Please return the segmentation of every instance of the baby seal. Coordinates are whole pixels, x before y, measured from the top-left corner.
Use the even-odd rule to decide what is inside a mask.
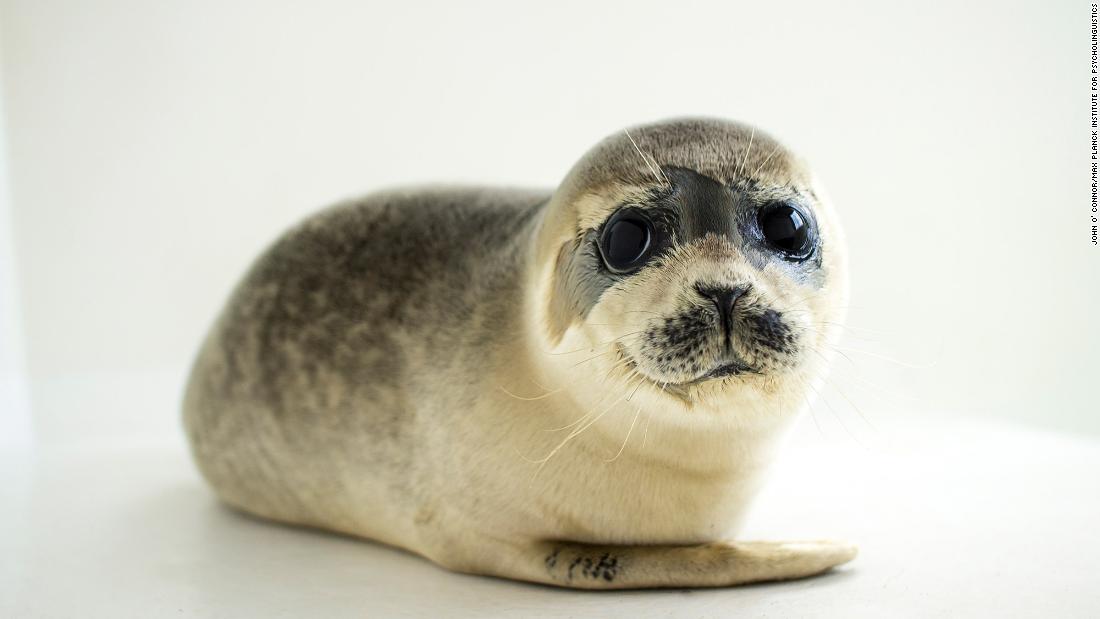
[[[821,380],[847,303],[846,252],[838,221],[816,180],[800,160],[768,135],[736,122],[687,118],[647,125],[607,138],[585,155],[553,192],[491,188],[430,188],[380,193],[323,210],[289,230],[254,263],[204,342],[191,374],[184,402],[185,425],[199,469],[225,503],[264,518],[336,531],[408,549],[452,570],[577,588],[702,587],[807,577],[853,559],[856,549],[845,543],[732,541],[779,438]]]

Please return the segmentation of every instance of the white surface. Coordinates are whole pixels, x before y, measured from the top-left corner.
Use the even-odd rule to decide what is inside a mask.
[[[744,537],[782,539],[835,537],[858,541],[863,552],[854,563],[825,577],[790,583],[698,591],[577,592],[446,572],[417,557],[362,541],[260,522],[220,507],[198,479],[181,444],[98,445],[43,452],[29,462],[7,454],[0,478],[0,617],[30,617],[518,617],[636,616],[643,617],[1096,617],[1100,612],[1100,498],[1095,475],[1100,468],[1100,441],[985,422],[959,422],[944,418],[907,417],[853,439],[803,420],[781,458],[776,474],[759,502]]]
[[[6,0],[0,3],[0,24],[16,237],[37,433],[49,440],[82,438],[90,425],[58,406],[46,385],[91,373],[180,371],[248,262],[279,232],[306,213],[345,195],[415,180],[555,185],[586,148],[625,125],[676,115],[705,114],[749,120],[789,141],[815,164],[843,215],[852,249],[854,288],[851,324],[889,332],[878,339],[886,353],[929,370],[875,376],[876,382],[898,392],[921,393],[933,410],[994,415],[1100,434],[1093,391],[1100,337],[1091,309],[1100,306],[1100,272],[1100,252],[1088,244],[1088,3],[994,0],[945,3],[657,1],[603,2],[319,2],[86,0]]]

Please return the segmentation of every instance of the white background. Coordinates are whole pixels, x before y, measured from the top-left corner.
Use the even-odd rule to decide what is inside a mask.
[[[18,288],[4,293],[21,318],[37,432],[63,438],[118,430],[163,432],[176,415],[174,400],[128,401],[132,373],[176,385],[205,330],[244,267],[282,228],[333,200],[394,184],[439,180],[553,186],[591,143],[625,126],[676,115],[704,114],[750,121],[788,141],[818,168],[847,224],[854,280],[851,323],[874,349],[915,369],[853,353],[861,372],[890,393],[913,394],[924,405],[962,415],[982,414],[1099,433],[1095,386],[1100,320],[1096,315],[1100,251],[1088,241],[1088,14],[1074,3],[539,3],[388,3],[102,2],[12,1],[3,6],[2,50],[11,212]],[[121,423],[86,417],[69,406],[77,392],[83,401],[111,401]]]
[[[883,2],[378,2],[193,2],[8,0],[0,4],[4,142],[0,170],[0,429],[3,442],[42,445],[159,442],[179,446],[178,400],[188,364],[203,334],[246,265],[282,228],[336,199],[395,184],[441,181],[554,186],[589,145],[624,126],[679,115],[710,115],[750,121],[788,142],[816,166],[842,215],[849,238],[854,285],[849,336],[828,393],[813,414],[824,430],[875,442],[875,426],[904,418],[999,420],[1029,431],[1095,436],[1100,430],[1097,401],[1100,249],[1089,244],[1088,5],[1070,2],[887,3]]]

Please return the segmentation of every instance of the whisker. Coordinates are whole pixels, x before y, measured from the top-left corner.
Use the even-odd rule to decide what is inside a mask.
[[[752,176],[755,177],[778,151],[780,149],[780,145],[778,143],[768,156],[757,168],[753,173]]]
[[[514,394],[502,386],[498,386],[499,389],[508,395],[518,400],[525,401],[534,401],[544,399],[562,391],[560,388],[549,392],[539,396],[529,397],[525,397]]]
[[[825,404],[844,431],[853,441],[865,449],[867,449],[867,446],[855,436],[843,421],[838,413],[812,384],[812,381],[807,381],[803,380],[804,384],[809,390],[813,391],[819,401]]]
[[[569,442],[574,438],[582,433],[603,417],[608,412],[626,397],[625,393],[592,419],[580,427],[573,431],[550,452],[547,456],[540,460],[536,461],[540,465],[536,471],[536,475],[542,470],[543,466]]]
[[[809,402],[808,398],[805,398],[807,409],[809,412],[814,425],[816,428],[820,436],[824,437],[824,433],[821,426],[819,422],[816,418],[815,410],[811,403]],[[782,412],[780,409],[776,414],[781,414]]]
[[[580,365],[588,362],[605,355],[615,352],[614,349],[610,349],[603,352],[597,354],[591,357],[585,359],[569,367],[574,368]]]
[[[936,365],[936,362],[921,365],[913,364],[898,360],[888,356],[856,348],[835,345],[834,348],[840,350],[844,350],[852,352],[856,352],[899,365],[911,369],[919,369],[921,370],[930,369]]]
[[[599,353],[576,363],[570,366],[574,368],[578,366],[610,353],[618,352],[616,348],[612,348],[610,349]],[[642,331],[638,331],[630,333],[622,335],[602,344],[603,345],[611,344],[612,343],[623,338],[640,333]],[[573,352],[579,352],[578,350]]]
[[[622,454],[628,442],[639,416],[642,407],[640,404],[637,408],[626,436],[619,450],[614,457],[608,460],[604,462],[611,463],[618,459]]]
[[[752,128],[750,135],[750,139],[746,148],[743,154],[742,159],[737,171],[736,176],[740,179],[743,168],[747,160],[754,139],[755,133],[755,127]]]
[[[827,377],[825,377],[825,381],[826,385],[832,387],[857,413],[866,424],[873,430],[877,432],[878,428],[873,424],[870,421],[863,413],[859,407],[855,405],[853,401],[832,381]]]
[[[671,182],[666,177],[661,175],[640,148],[634,139],[630,134],[628,130],[624,129],[624,134],[626,135],[636,151],[655,178],[664,185],[671,186]]]
[[[617,336],[609,340],[601,342],[598,342],[589,346],[569,351],[556,352],[543,350],[541,352],[546,355],[551,356],[558,356],[574,354],[585,351],[593,351],[600,347],[617,341],[628,336],[641,333],[645,330],[639,330]]]

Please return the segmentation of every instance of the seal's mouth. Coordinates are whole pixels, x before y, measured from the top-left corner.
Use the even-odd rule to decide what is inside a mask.
[[[618,354],[621,359],[626,361],[627,367],[654,384],[666,391],[670,389],[683,393],[683,389],[713,380],[723,379],[746,374],[761,374],[760,370],[751,366],[740,360],[725,359],[710,369],[694,378],[685,381],[675,382],[662,381],[652,378],[642,371],[633,357],[621,344],[617,344]]]
[[[712,369],[699,378],[695,379],[693,382],[712,379],[721,378],[747,373],[758,373],[758,371],[739,361],[722,364]]]
[[[735,361],[722,363],[693,379],[678,383],[671,383],[681,387],[686,387],[700,384],[708,381],[722,379],[745,374],[760,374],[758,370],[736,359]]]

